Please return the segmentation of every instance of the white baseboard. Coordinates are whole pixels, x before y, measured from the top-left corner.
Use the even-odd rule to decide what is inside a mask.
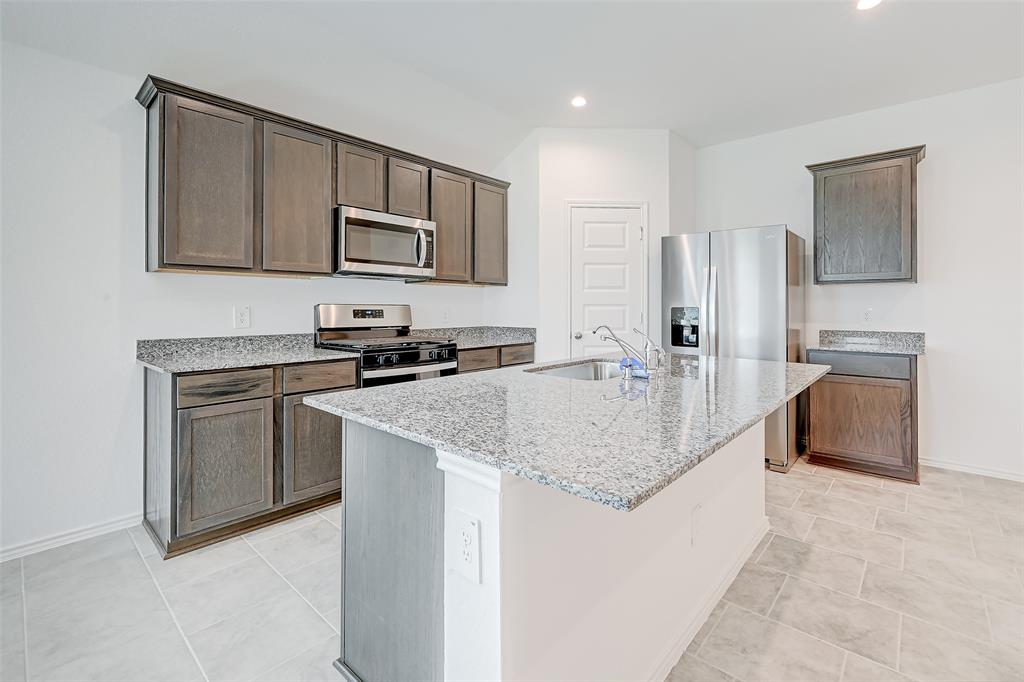
[[[659,664],[650,678],[651,682],[661,682],[666,679],[669,673],[684,653],[692,640],[710,615],[714,608],[725,594],[748,559],[769,530],[769,523],[766,517],[751,539],[740,553],[736,560],[701,609],[698,615],[686,628]]]
[[[939,468],[997,478],[1019,482],[1024,482],[1024,474],[1017,472],[1011,472],[984,468],[965,465],[957,463],[921,458],[920,464]]]
[[[117,519],[52,535],[45,538],[7,547],[0,548],[0,562],[25,556],[107,533],[132,527],[138,525],[142,522],[142,516],[138,514],[132,514]]]

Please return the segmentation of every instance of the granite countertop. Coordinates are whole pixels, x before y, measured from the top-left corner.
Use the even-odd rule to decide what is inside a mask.
[[[837,351],[884,354],[925,355],[925,334],[920,332],[861,331],[853,330],[820,330],[819,335],[819,344],[808,346],[807,350]]]
[[[359,354],[313,347],[313,334],[281,334],[191,338],[137,340],[136,360],[150,368],[169,373],[182,373],[359,358]],[[413,333],[422,336],[451,338],[462,349],[530,343],[535,343],[536,329],[515,327],[458,327],[446,328],[412,329]]]
[[[520,366],[443,378],[307,397],[304,403],[363,424],[621,510],[634,509],[828,372],[829,366],[675,355],[651,383],[634,379],[629,396],[623,395],[620,380],[584,381],[527,372]],[[579,360],[532,365],[528,368],[548,368],[584,362]]]

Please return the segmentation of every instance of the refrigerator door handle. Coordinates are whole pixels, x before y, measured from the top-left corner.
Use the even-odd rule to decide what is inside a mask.
[[[719,316],[718,312],[718,270],[716,266],[712,266],[709,273],[708,296],[708,338],[709,342],[708,347],[709,355],[718,356],[719,352],[719,346],[718,323]]]
[[[707,355],[711,354],[710,346],[709,317],[709,301],[710,269],[705,266],[702,271],[702,289],[700,295],[700,306],[698,314],[698,323],[699,329],[698,342],[701,353]]]

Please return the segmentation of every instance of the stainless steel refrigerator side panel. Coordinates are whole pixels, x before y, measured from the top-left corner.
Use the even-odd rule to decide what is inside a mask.
[[[707,354],[706,308],[708,270],[710,266],[710,234],[705,232],[662,238],[662,344],[667,352],[696,355]],[[671,334],[671,311],[672,307],[698,307],[700,311],[699,325],[700,330],[698,347],[673,346]]]
[[[717,292],[714,312],[716,344],[719,356],[778,361],[786,361],[788,326],[787,230],[784,225],[716,231],[711,233],[711,266],[718,279],[712,286]],[[774,466],[786,466],[789,457],[790,419],[788,406],[784,406],[765,419],[765,458]]]
[[[803,362],[805,358],[805,240],[792,232],[787,232],[787,362]],[[792,464],[806,448],[808,404],[806,391],[787,403],[787,458],[783,461],[769,460],[770,469],[786,472]]]

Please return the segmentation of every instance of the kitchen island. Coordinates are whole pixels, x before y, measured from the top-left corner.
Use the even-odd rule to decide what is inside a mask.
[[[558,375],[589,360],[542,364],[307,398],[306,404],[344,417],[341,652],[336,666],[350,680],[459,679],[663,679],[768,528],[764,510],[764,418],[825,374],[828,366],[672,355],[670,364],[651,381],[579,380]]]

